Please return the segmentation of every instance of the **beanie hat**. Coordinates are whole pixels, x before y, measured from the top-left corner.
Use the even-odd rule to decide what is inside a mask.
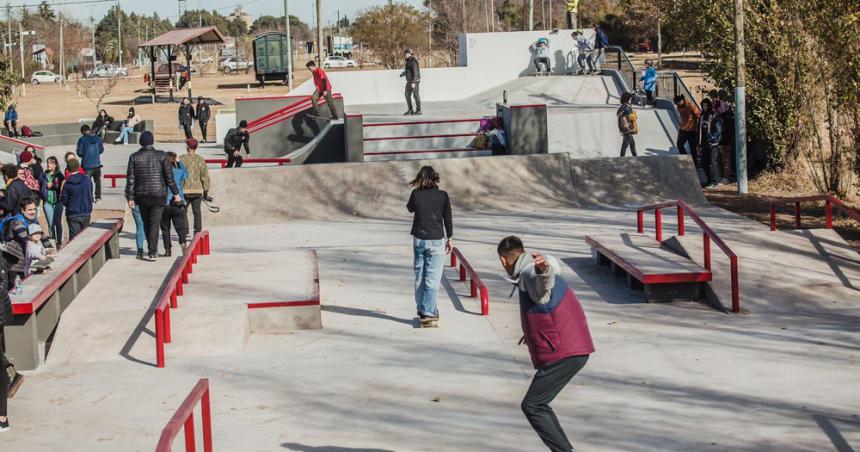
[[[42,230],[42,229],[39,224],[35,223],[34,224],[30,224],[28,227],[28,234],[31,235],[44,232]]]
[[[25,150],[19,154],[19,163],[29,163],[33,158],[33,153],[27,150]]]
[[[247,121],[245,120],[241,120],[239,123],[238,127],[241,128],[247,128],[248,126]]]
[[[78,160],[73,158],[67,162],[67,167],[70,173],[73,174],[77,173],[80,167],[80,163]]]
[[[140,136],[138,141],[141,146],[152,146],[154,143],[154,137],[151,131],[144,131]]]
[[[190,138],[186,140],[186,145],[188,149],[192,149],[195,150],[198,148],[199,144],[197,140],[193,138]]]

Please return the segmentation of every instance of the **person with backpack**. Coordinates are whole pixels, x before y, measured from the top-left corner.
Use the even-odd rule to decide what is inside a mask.
[[[203,200],[208,197],[208,192],[210,188],[210,181],[208,167],[203,157],[197,154],[198,142],[192,138],[186,142],[186,153],[179,158],[180,162],[186,167],[188,173],[188,177],[183,183],[183,191],[185,199],[190,206],[194,217],[193,230],[194,234],[198,233],[202,231],[202,218],[201,205]]]
[[[173,192],[169,187],[165,202],[165,206],[161,221],[161,233],[165,251],[161,257],[172,257],[170,232],[172,223],[177,233],[179,243],[182,250],[184,251],[186,247],[188,233],[187,220],[187,204],[183,190],[183,184],[188,178],[188,173],[184,164],[178,160],[177,155],[172,152],[166,152],[167,159],[170,163],[174,180],[178,188],[178,192]],[[175,199],[178,195],[179,200]]]
[[[707,168],[708,181],[705,188],[714,188],[720,183],[719,170],[719,147],[722,136],[722,122],[718,114],[713,107],[711,99],[706,98],[701,102],[702,111],[699,142],[701,143],[702,166]]]
[[[647,97],[647,102],[649,107],[653,107],[655,103],[654,91],[657,78],[657,73],[652,60],[645,60],[646,68],[640,80],[643,82],[643,90]]]
[[[420,95],[419,92],[421,79],[419,62],[411,49],[406,49],[404,53],[405,57],[405,68],[399,77],[405,77],[406,81],[405,96],[408,108],[404,115],[422,115]],[[414,97],[416,110],[413,110],[412,99]]]
[[[59,168],[58,159],[54,156],[47,157],[47,170],[41,174],[39,179],[40,191],[40,196],[43,202],[43,208],[48,229],[48,235],[56,241],[57,248],[61,247],[63,240],[63,228],[62,224],[63,212],[63,205],[61,201],[61,191],[65,177]]]
[[[193,137],[192,130],[193,123],[195,116],[194,108],[191,104],[189,98],[183,98],[178,111],[178,122],[180,126],[184,131],[186,140]]]
[[[637,156],[636,145],[634,135],[638,133],[637,116],[632,106],[633,93],[626,92],[621,95],[621,104],[616,113],[617,117],[619,131],[622,135],[622,144],[620,152],[621,157],[625,156],[628,146],[632,156]]]
[[[4,125],[7,130],[8,136],[13,137],[19,137],[18,126],[18,115],[15,104],[10,104],[7,109],[4,116]]]
[[[136,113],[134,108],[130,107],[128,113],[128,115],[120,131],[120,135],[114,142],[114,144],[119,144],[128,145],[128,140],[129,134],[135,131],[136,126],[142,122],[140,118]]]
[[[69,242],[84,229],[89,226],[93,208],[92,187],[88,176],[76,172],[80,163],[76,160],[69,161],[69,168],[72,174],[65,181],[62,186],[61,195],[61,201],[64,207],[66,219],[69,230]]]
[[[32,191],[26,185],[20,176],[22,175],[19,169],[16,165],[8,164],[3,167],[3,171],[5,180],[5,195],[0,203],[4,212],[3,216],[14,215],[20,208],[20,202],[24,199],[32,196]]]
[[[80,160],[80,164],[87,176],[91,177],[95,188],[95,202],[101,201],[101,169],[102,165],[100,157],[104,151],[104,147],[102,137],[95,133],[90,133],[90,128],[86,125],[81,125],[81,132],[82,135],[77,142],[76,153]]]
[[[551,451],[574,451],[573,447],[564,432],[550,404],[586,364],[590,356],[595,350],[583,308],[573,291],[561,276],[561,265],[554,257],[535,252],[527,254],[521,240],[513,235],[501,240],[496,249],[502,266],[506,272],[508,281],[514,285],[519,294],[520,316],[524,337],[519,341],[526,344],[536,373],[520,406],[532,427]]]
[[[601,70],[600,67],[604,62],[606,49],[609,45],[608,38],[598,23],[594,23],[595,38],[595,42],[594,46],[595,52],[593,56],[594,69],[593,73],[599,74]]]
[[[207,134],[208,122],[211,117],[211,110],[209,105],[203,96],[199,96],[197,102],[195,114],[201,133],[201,141],[205,144],[207,141]]]
[[[312,60],[306,64],[307,69],[311,72],[315,88],[311,96],[312,106],[312,115],[319,116],[318,104],[320,96],[324,97],[330,112],[332,119],[337,120],[338,116],[336,105],[332,97],[332,84],[325,71],[321,68],[317,67],[315,62]]]
[[[422,327],[438,327],[437,295],[443,271],[444,257],[453,249],[453,225],[451,203],[448,193],[439,189],[440,175],[430,166],[423,166],[410,184],[413,189],[407,204],[407,210],[414,214],[411,232],[413,239],[415,282],[415,300],[420,321]]]

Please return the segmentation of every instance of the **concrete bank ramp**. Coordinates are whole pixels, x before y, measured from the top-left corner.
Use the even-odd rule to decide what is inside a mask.
[[[222,210],[216,214],[205,212],[207,225],[265,224],[294,220],[334,220],[376,218],[410,220],[406,207],[410,191],[409,183],[422,165],[432,165],[441,175],[442,188],[450,193],[455,211],[529,211],[534,209],[600,206],[631,206],[679,198],[695,204],[706,202],[699,187],[692,161],[686,156],[662,156],[631,158],[572,159],[566,154],[374,162],[235,169],[211,171],[213,197]]]

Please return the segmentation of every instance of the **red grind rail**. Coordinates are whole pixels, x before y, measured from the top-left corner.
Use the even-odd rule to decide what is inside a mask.
[[[463,137],[473,137],[481,134],[478,132],[473,132],[469,133],[444,134],[428,135],[405,136],[383,137],[379,137],[365,138],[362,140],[366,142],[371,141],[384,141],[397,140],[420,139],[448,138]]]
[[[465,281],[468,277],[470,280],[470,297],[477,297],[480,289],[481,309],[481,315],[485,316],[489,314],[489,302],[487,286],[483,283],[478,274],[466,259],[458,248],[454,247],[451,253],[451,267],[457,267],[459,258],[459,281]]]
[[[656,240],[662,243],[662,209],[676,207],[677,213],[678,236],[685,235],[684,221],[686,212],[690,217],[700,228],[703,232],[703,251],[705,267],[708,271],[712,271],[711,258],[711,240],[729,257],[731,270],[732,313],[740,313],[738,257],[684,200],[679,200],[640,207],[637,211],[637,229],[638,233],[644,233],[644,212],[654,210],[655,218]]]
[[[203,447],[204,452],[213,452],[212,439],[210,397],[209,380],[205,378],[199,380],[164,428],[155,449],[156,452],[171,452],[174,440],[184,425],[185,448],[186,452],[194,452],[196,448],[196,439],[194,433],[194,425],[193,410],[199,401],[201,408],[201,412]]]
[[[0,139],[2,139],[22,146],[23,147],[31,146],[37,150],[44,150],[45,147],[22,140],[10,137],[0,134]]]
[[[844,202],[832,194],[826,194],[824,195],[818,195],[799,197],[773,199],[769,202],[770,216],[770,227],[771,231],[777,230],[776,217],[776,210],[778,206],[793,204],[795,216],[795,229],[801,229],[801,202],[810,202],[825,201],[826,221],[826,229],[833,229],[833,208],[835,208],[856,221],[860,222],[860,211],[847,206]]]
[[[156,342],[156,364],[158,368],[165,368],[164,344],[171,342],[170,308],[178,308],[178,297],[183,295],[183,284],[188,283],[188,275],[192,273],[193,267],[199,255],[210,255],[210,236],[208,231],[202,231],[195,235],[182,257],[176,261],[167,275],[159,296],[159,301],[155,310]]]
[[[259,131],[293,117],[297,114],[312,107],[312,102],[310,96],[307,96],[302,99],[287,106],[249,122],[248,127],[249,135]],[[323,98],[318,101],[318,105],[325,105],[327,101]],[[342,95],[337,93],[332,96],[335,99],[342,99]]]
[[[363,124],[363,127],[380,127],[395,126],[412,125],[431,124],[454,123],[476,122],[480,123],[483,118],[471,118],[467,119],[439,120],[413,121],[398,122],[380,123],[367,123]]]
[[[448,149],[429,149],[419,150],[397,151],[368,152],[363,154],[369,156],[382,155],[397,155],[420,154],[462,152],[491,152],[491,149],[462,148],[450,148]]]

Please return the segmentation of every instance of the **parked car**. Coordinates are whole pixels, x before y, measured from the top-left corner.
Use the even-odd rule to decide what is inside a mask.
[[[246,70],[254,66],[254,63],[242,58],[233,57],[229,57],[220,62],[219,69],[226,74],[239,70]]]
[[[42,83],[59,83],[61,80],[61,76],[50,71],[45,70],[43,71],[37,71],[32,74],[31,79],[32,84],[36,85]]]
[[[355,67],[358,65],[354,60],[340,56],[329,56],[325,58],[323,64],[323,68],[334,68],[351,67]]]
[[[128,69],[111,64],[101,64],[103,65],[98,65],[95,69],[91,70],[86,73],[86,78],[97,78],[120,77],[124,77],[128,76]]]
[[[211,57],[206,57],[194,61],[194,63],[196,63],[201,65],[212,64],[214,63],[214,59]]]

